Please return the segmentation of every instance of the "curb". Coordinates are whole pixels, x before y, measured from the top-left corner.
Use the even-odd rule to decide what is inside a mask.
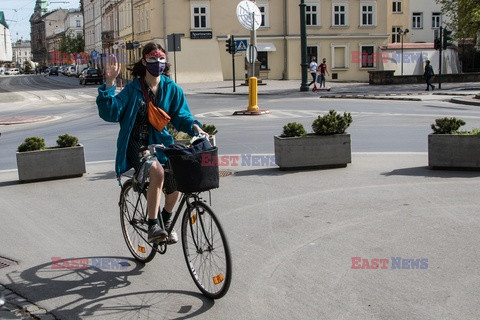
[[[450,99],[450,102],[458,104],[468,105],[475,106],[480,106],[480,99],[479,101],[475,101],[466,99],[458,98],[454,98]]]
[[[18,317],[18,319],[24,319],[47,320],[53,320],[58,319],[46,310],[30,302],[26,299],[17,294],[4,286],[0,284],[0,296],[5,302],[3,306],[0,305],[0,310],[10,312],[12,316]]]
[[[422,101],[422,99],[418,97],[408,97],[411,96],[426,95],[424,94],[408,94],[404,95],[392,94],[381,94],[371,95],[373,94],[365,95],[345,94],[341,94],[339,95],[326,95],[320,96],[320,98],[324,98],[347,99],[362,99],[385,100],[395,100],[418,101]]]

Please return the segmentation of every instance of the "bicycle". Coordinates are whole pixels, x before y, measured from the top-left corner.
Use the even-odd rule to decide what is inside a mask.
[[[170,227],[167,231],[169,236],[184,207],[185,208],[181,222],[181,241],[184,255],[190,275],[198,288],[207,298],[217,299],[223,297],[227,292],[231,283],[232,271],[230,251],[226,237],[222,227],[214,212],[198,192],[185,192],[179,190],[182,194]],[[121,184],[121,192],[119,204],[122,232],[128,248],[135,259],[143,263],[147,263],[155,257],[156,253],[165,254],[169,243],[165,241],[160,243],[148,243],[147,238],[148,229],[147,220],[147,207],[146,194],[148,186],[148,180],[143,188],[137,189],[135,175]],[[163,145],[150,145],[149,150],[153,155],[156,147],[163,147]],[[167,166],[166,172],[171,171]]]

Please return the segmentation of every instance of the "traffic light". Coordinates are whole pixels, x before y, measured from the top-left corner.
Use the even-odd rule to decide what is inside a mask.
[[[444,50],[447,49],[448,46],[452,46],[454,44],[450,41],[452,41],[452,36],[451,38],[452,31],[445,28],[444,30],[443,28],[443,48]]]
[[[435,50],[439,50],[441,45],[441,42],[439,38],[437,36],[434,40],[434,48]]]
[[[229,36],[226,41],[226,51],[231,54],[234,54],[236,51],[234,36],[232,35],[233,36]]]

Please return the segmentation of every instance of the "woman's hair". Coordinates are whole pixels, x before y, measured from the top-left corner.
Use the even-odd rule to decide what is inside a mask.
[[[127,68],[131,73],[132,77],[138,77],[142,78],[145,77],[146,73],[146,67],[142,64],[142,60],[143,60],[145,55],[151,52],[151,51],[158,50],[162,51],[163,53],[167,53],[166,52],[163,47],[159,44],[152,42],[148,42],[144,47],[142,51],[142,56],[140,60],[133,64],[131,64],[129,68]],[[164,70],[162,74],[163,74],[169,77],[170,66],[169,62],[168,64],[167,62]]]

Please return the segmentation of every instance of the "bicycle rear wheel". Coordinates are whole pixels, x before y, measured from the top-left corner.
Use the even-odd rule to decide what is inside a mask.
[[[205,296],[214,299],[218,299],[225,295],[229,288],[231,281],[232,273],[230,252],[226,237],[222,228],[217,218],[211,208],[201,201],[193,201],[185,210],[181,226],[183,251],[189,271],[196,285]]]
[[[157,245],[148,243],[147,207],[146,192],[138,193],[133,188],[133,182],[131,178],[123,184],[120,199],[120,216],[122,231],[125,241],[129,250],[135,259],[141,262],[146,263],[153,259],[157,251]]]

